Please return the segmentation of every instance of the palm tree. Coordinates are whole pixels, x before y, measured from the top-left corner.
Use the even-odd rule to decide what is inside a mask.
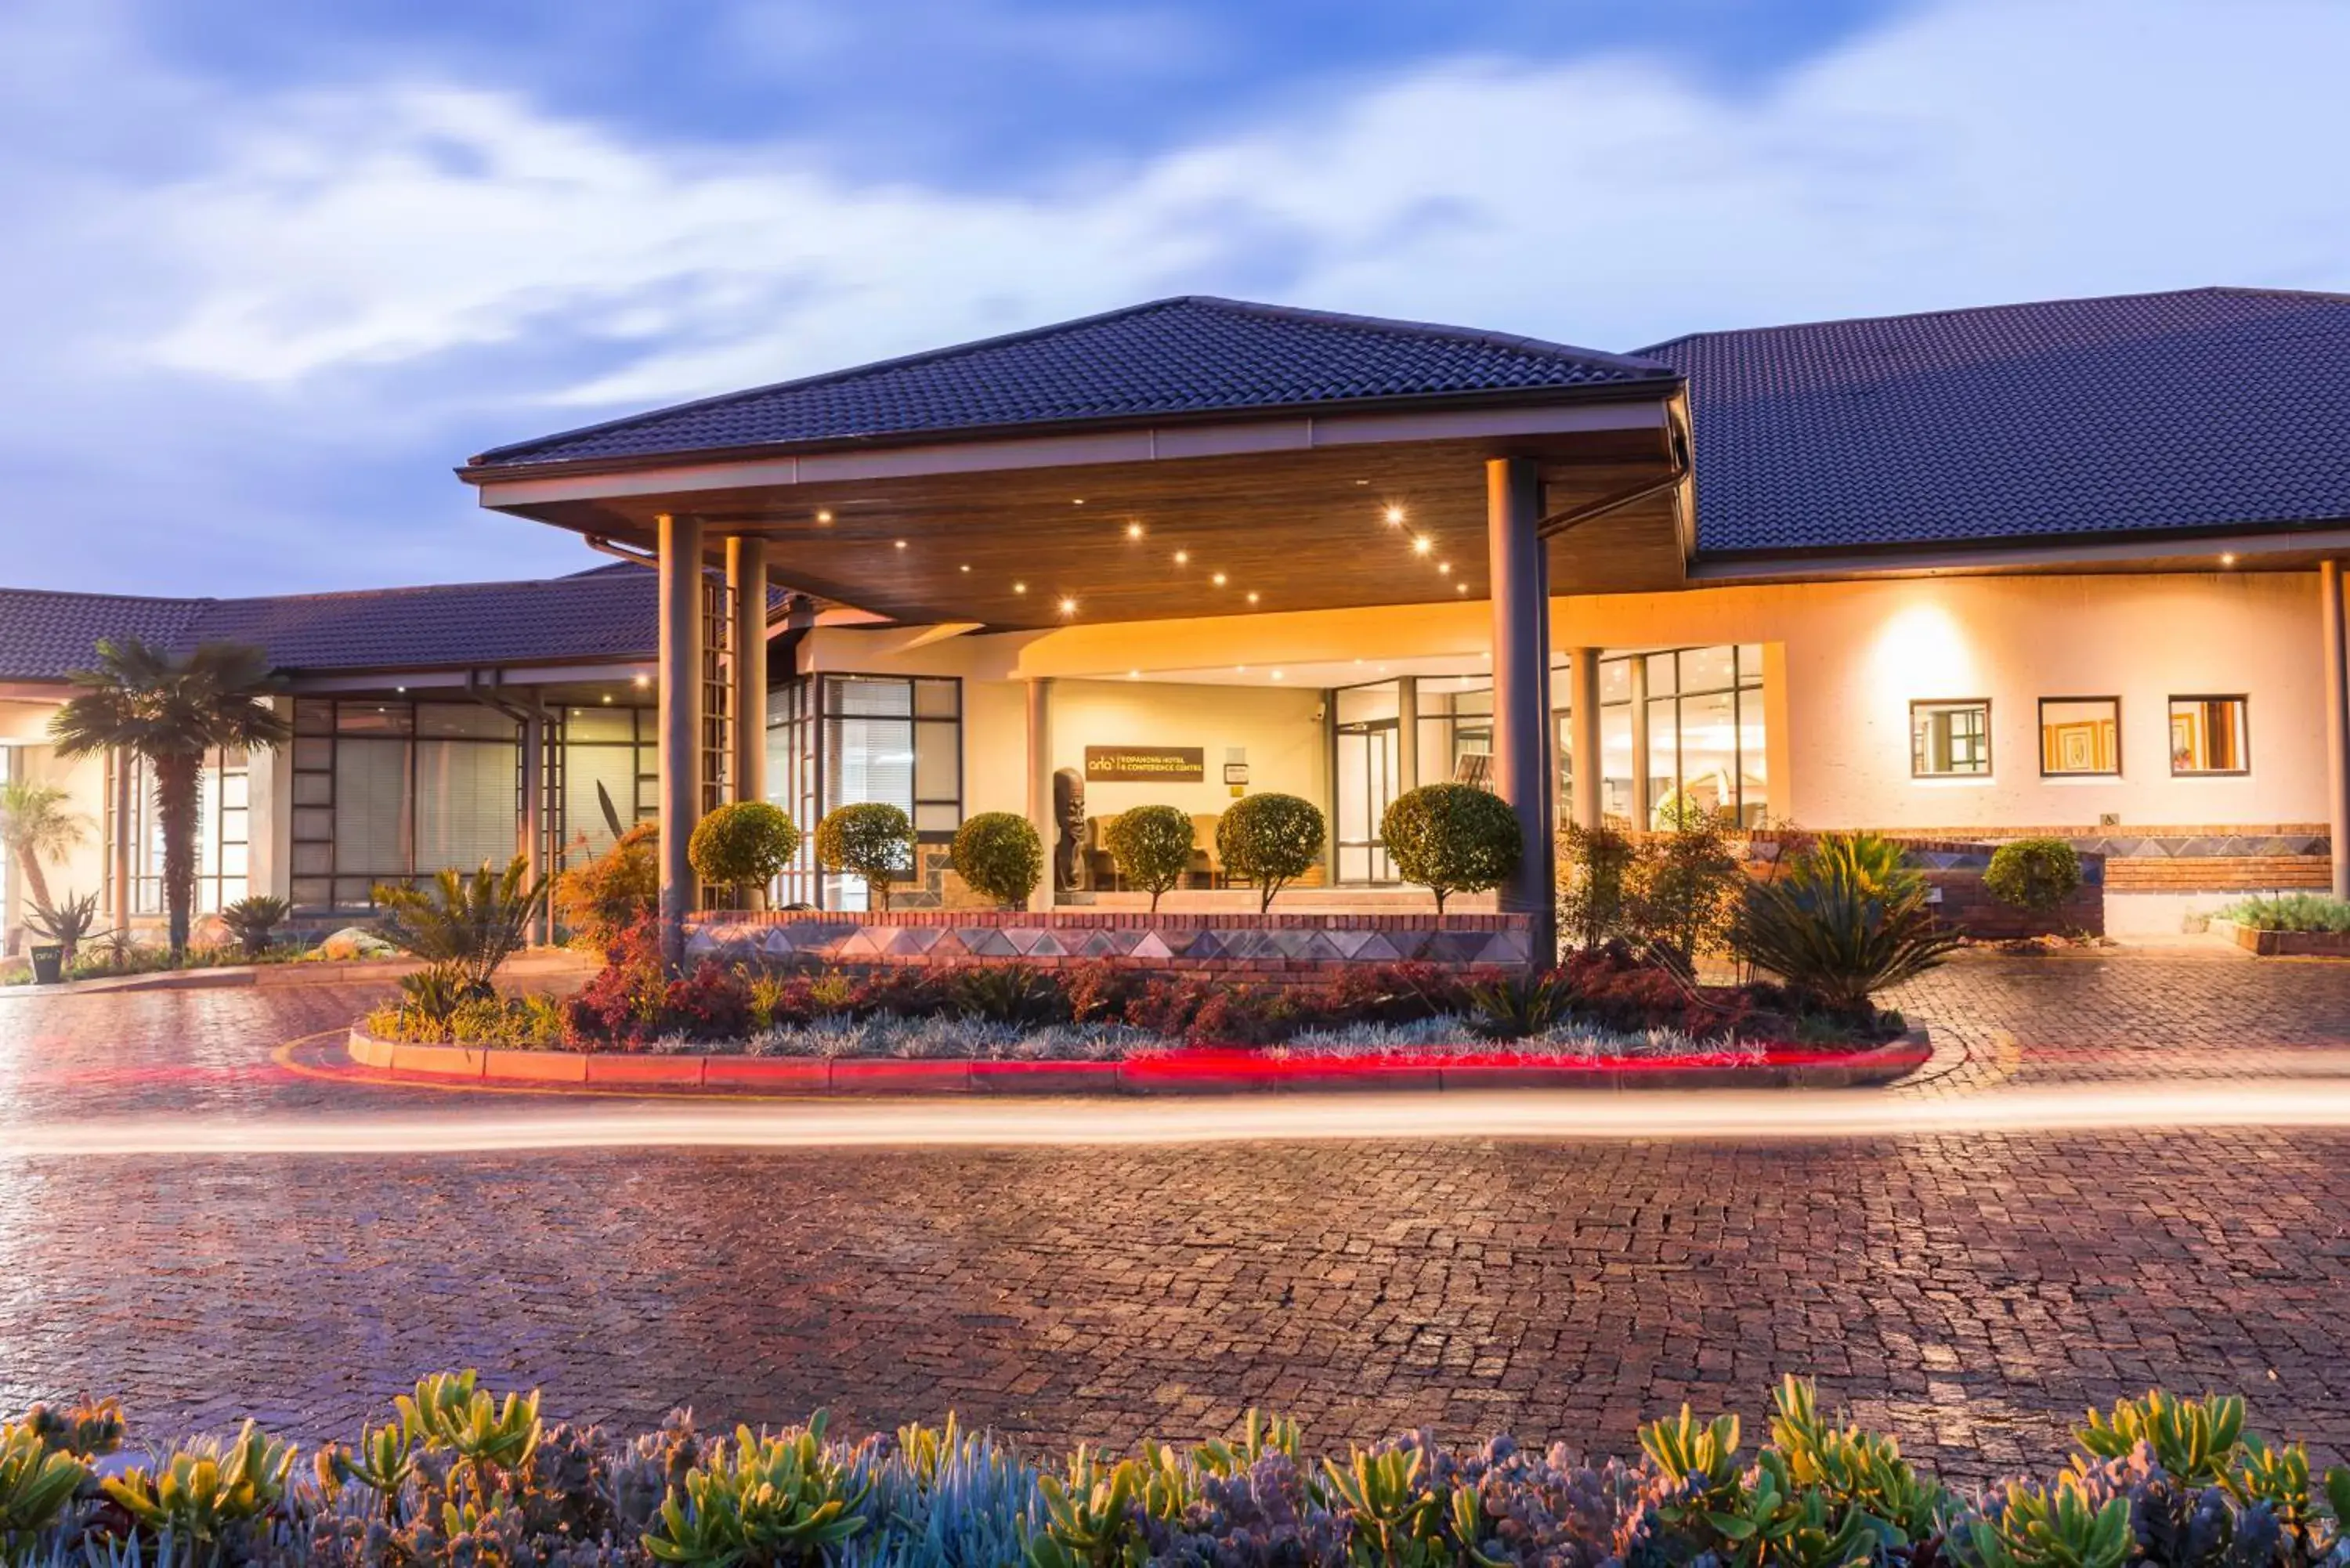
[[[29,907],[47,908],[51,898],[41,862],[60,858],[86,837],[88,818],[64,808],[69,794],[59,786],[23,780],[0,783],[0,854],[15,857],[23,872]]]
[[[118,747],[145,758],[154,776],[156,805],[163,845],[163,882],[172,951],[176,955],[186,949],[194,888],[194,848],[204,757],[214,747],[266,748],[286,740],[291,728],[265,701],[279,686],[263,649],[240,644],[206,644],[182,657],[134,639],[97,642],[98,665],[70,676],[79,690],[51,720],[51,733],[60,756],[82,756]]]

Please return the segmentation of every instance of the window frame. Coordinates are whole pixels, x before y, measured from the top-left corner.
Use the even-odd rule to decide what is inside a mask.
[[[1910,776],[1913,781],[1961,780],[1967,781],[1986,780],[1995,777],[1994,716],[1992,699],[1987,697],[1912,698],[1908,701],[1905,742],[1909,758]],[[1972,771],[1931,771],[1921,769],[1916,721],[1919,708],[1940,709],[1981,708],[1982,714],[1982,768]]]
[[[2166,751],[2170,760],[2170,776],[2177,778],[2218,778],[2250,776],[2251,750],[2249,693],[2240,692],[2174,693],[2166,697],[2164,732]],[[2175,748],[2170,744],[2170,728],[2176,704],[2180,702],[2205,703],[2224,701],[2236,704],[2239,711],[2238,738],[2243,765],[2234,768],[2180,768]]]
[[[2040,778],[2122,778],[2125,774],[2123,698],[2117,693],[2039,697],[2035,710],[2037,747],[2040,762]],[[2113,711],[2114,736],[2114,766],[2109,769],[2053,769],[2048,766],[2046,707],[2053,703],[2110,703]]]

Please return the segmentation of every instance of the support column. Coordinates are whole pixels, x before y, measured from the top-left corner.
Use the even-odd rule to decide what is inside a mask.
[[[521,854],[525,857],[528,883],[535,888],[549,869],[546,815],[546,728],[544,710],[535,694],[522,722],[520,772],[521,810],[518,829]],[[542,904],[532,923],[531,940],[540,945],[552,944],[551,902]]]
[[[734,535],[726,540],[727,571],[734,618],[729,645],[731,650],[734,719],[732,775],[734,801],[760,801],[765,799],[765,719],[767,704],[766,610],[768,595],[767,543],[764,537]]]
[[[1546,547],[1534,530],[1543,510],[1538,464],[1528,459],[1499,458],[1487,460],[1489,557],[1493,646],[1492,742],[1494,788],[1518,816],[1523,851],[1513,876],[1496,891],[1499,910],[1531,916],[1530,961],[1543,967],[1555,961],[1555,779],[1550,766],[1549,614]]]
[[[1571,811],[1574,822],[1586,829],[1597,827],[1603,820],[1603,782],[1600,666],[1601,649],[1578,647],[1571,652],[1570,678],[1573,683],[1570,722],[1573,767]]]
[[[2320,565],[2323,639],[2322,659],[2325,709],[2324,721],[2328,764],[2328,815],[2333,896],[2350,899],[2350,617],[2345,616],[2343,563],[2329,559]]]
[[[1050,698],[1052,683],[1051,678],[1030,678],[1026,684],[1027,814],[1039,836],[1045,854],[1045,870],[1027,904],[1030,910],[1047,911],[1053,908],[1055,851],[1058,829],[1054,808]]]
[[[685,921],[697,893],[687,849],[700,811],[703,597],[702,580],[703,530],[699,518],[664,514],[658,516],[659,607],[659,698],[660,905],[664,956],[672,966],[682,962]]]
[[[138,801],[133,784],[134,759],[127,750],[118,747],[111,752],[113,793],[110,856],[115,878],[110,891],[111,919],[114,931],[127,940],[132,923],[132,886],[137,868],[133,863]],[[260,819],[257,814],[248,814],[248,823]]]

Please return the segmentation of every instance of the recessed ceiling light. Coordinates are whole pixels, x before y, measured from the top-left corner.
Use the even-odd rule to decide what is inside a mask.
[[[902,538],[893,541],[894,547],[899,550],[908,549],[908,541]]]
[[[1130,680],[1139,680],[1139,670],[1130,670],[1128,673],[1128,679]]]
[[[1247,602],[1253,605],[1260,603],[1261,595],[1255,591],[1250,591],[1246,597]]]
[[[2232,553],[2223,553],[2220,558],[2220,566],[2230,567],[2236,564],[2236,556]]]
[[[1213,574],[1211,580],[1214,585],[1220,587],[1224,586],[1227,581],[1227,575],[1222,572]]]
[[[1271,672],[1271,679],[1276,680],[1280,680],[1284,679],[1284,672],[1279,670],[1275,670]]]
[[[1431,539],[1424,535],[1415,537],[1413,544],[1414,553],[1426,556],[1432,551],[1433,544]]]
[[[1015,581],[1013,586],[1015,594],[1025,594],[1027,590],[1027,586],[1024,582]]]
[[[1384,519],[1389,525],[1400,525],[1405,520],[1405,509],[1399,504],[1389,504],[1384,508]]]
[[[1440,576],[1447,576],[1451,574],[1451,568],[1449,562],[1440,562],[1437,568]]]
[[[1086,504],[1084,498],[1072,498],[1072,505],[1081,506]]]
[[[820,510],[816,514],[815,520],[820,524],[830,524],[834,520],[834,514],[828,510]]]
[[[967,574],[972,571],[971,566],[967,564],[963,564],[959,566],[960,573]]]
[[[1242,664],[1234,666],[1235,673],[1245,673],[1247,670],[1247,666]]]
[[[633,684],[639,689],[648,687],[650,683],[650,676],[640,673],[633,677]]]
[[[607,692],[602,695],[602,702],[608,705],[612,702],[612,697],[610,693]]]
[[[1190,558],[1188,550],[1178,549],[1174,554],[1173,558],[1178,566],[1188,564]]]
[[[1128,537],[1135,539],[1139,539],[1144,536],[1145,531],[1144,525],[1139,522],[1128,522],[1125,531]]]
[[[1469,591],[1468,585],[1463,583],[1456,585],[1456,591],[1461,594],[1465,594]]]
[[[1077,607],[1077,602],[1074,597],[1065,597],[1058,601],[1058,607],[1061,613],[1066,615],[1074,613]]]

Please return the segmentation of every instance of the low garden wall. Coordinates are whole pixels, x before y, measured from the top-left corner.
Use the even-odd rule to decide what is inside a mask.
[[[1521,971],[1529,960],[1529,921],[1522,914],[1274,913],[1270,915],[1061,909],[1049,912],[924,910],[854,913],[812,911],[702,912],[688,918],[687,957],[778,963],[809,962],[831,965],[903,965],[1022,963],[1050,969],[1099,960],[1195,977],[1265,984],[1323,984],[1351,969],[1407,961],[1433,963],[1470,974]]]
[[[1994,898],[1982,882],[1998,843],[1961,838],[1930,838],[1887,833],[1885,836],[1902,846],[1908,862],[1920,872],[1934,891],[1936,912],[1943,921],[1977,939],[2000,940],[2075,933],[2104,935],[2106,857],[2099,851],[2075,848],[2081,868],[2081,886],[2054,910],[2043,912],[2018,909]],[[1749,867],[1751,874],[1767,877],[1777,852],[1785,846],[1772,834],[1759,832],[1750,841]]]

